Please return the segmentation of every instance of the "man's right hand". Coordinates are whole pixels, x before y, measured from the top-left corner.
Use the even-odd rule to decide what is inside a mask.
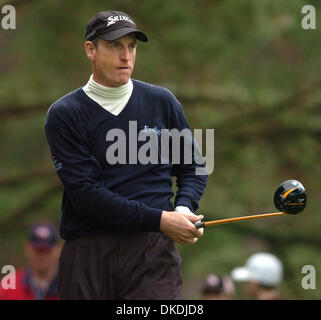
[[[194,244],[203,234],[203,230],[195,228],[194,223],[203,219],[204,217],[201,215],[193,215],[185,213],[182,213],[174,211],[170,212],[171,211],[163,211],[162,214],[160,224],[160,230],[165,233],[165,234],[176,242],[184,245],[189,244]]]

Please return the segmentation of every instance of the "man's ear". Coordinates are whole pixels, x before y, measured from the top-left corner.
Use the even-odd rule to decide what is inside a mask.
[[[88,58],[93,61],[94,59],[95,61],[95,57],[97,49],[95,45],[90,41],[86,41],[84,45],[86,53]]]

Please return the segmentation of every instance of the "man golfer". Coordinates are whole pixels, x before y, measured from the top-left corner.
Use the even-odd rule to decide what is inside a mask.
[[[161,129],[189,129],[180,104],[171,92],[164,88],[131,79],[135,61],[137,41],[147,42],[147,36],[136,28],[136,24],[128,14],[118,11],[103,11],[94,16],[87,24],[86,33],[85,51],[92,64],[92,74],[87,84],[56,101],[49,109],[46,118],[45,131],[57,173],[64,186],[60,235],[65,241],[60,258],[59,271],[59,295],[61,299],[181,299],[182,276],[181,259],[174,243],[194,244],[204,231],[195,228],[194,223],[204,218],[193,214],[205,189],[207,175],[196,175],[196,168],[203,167],[194,161],[186,164],[160,161],[144,163],[130,159],[134,151],[147,146],[138,138],[133,136],[132,126],[147,136],[144,142],[156,140],[160,149]],[[177,177],[177,191],[173,207],[171,200],[174,194],[172,190],[172,175]],[[114,162],[115,158],[122,156],[122,160]]]

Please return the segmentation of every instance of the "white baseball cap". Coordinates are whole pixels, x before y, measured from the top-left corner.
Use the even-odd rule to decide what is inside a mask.
[[[233,280],[242,282],[249,281],[254,281],[260,284],[270,286],[277,286],[281,282],[283,273],[283,269],[281,261],[275,256],[271,254],[262,252],[260,253],[256,253],[252,255],[248,258],[244,267],[238,267],[232,270],[231,275]]]

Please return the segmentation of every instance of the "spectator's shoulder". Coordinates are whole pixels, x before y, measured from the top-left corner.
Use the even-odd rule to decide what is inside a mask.
[[[8,288],[7,289],[0,285],[0,300],[15,300],[19,299],[24,286],[24,281],[27,270],[27,269],[22,268],[24,269],[19,269],[15,272],[14,276],[15,280],[15,287],[14,289]]]

